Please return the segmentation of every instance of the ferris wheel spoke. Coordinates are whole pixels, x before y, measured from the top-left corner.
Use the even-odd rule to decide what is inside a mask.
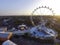
[[[31,22],[33,22],[35,24],[34,20],[33,20],[33,15],[39,16],[40,18],[38,18],[41,21],[42,20],[42,21],[45,20],[46,21],[46,19],[44,17],[40,17],[40,16],[45,16],[46,15],[46,16],[53,15],[54,16],[54,13],[53,10],[50,8],[45,6],[39,7],[38,8],[34,9],[33,13],[32,13],[32,16],[31,16]],[[47,19],[47,20],[49,20]]]

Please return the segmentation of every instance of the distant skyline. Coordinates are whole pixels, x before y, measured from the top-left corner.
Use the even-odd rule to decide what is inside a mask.
[[[0,0],[0,15],[31,15],[32,11],[36,8],[40,6],[47,6],[53,9],[55,14],[56,15],[60,15],[60,0]]]

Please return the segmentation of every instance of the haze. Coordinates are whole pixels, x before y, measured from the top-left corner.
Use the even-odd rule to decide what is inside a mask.
[[[60,8],[59,3],[60,5],[60,0],[0,0],[0,15],[31,15],[32,11],[36,8],[40,6],[47,6],[53,9],[55,14],[55,15],[59,15],[60,13]]]

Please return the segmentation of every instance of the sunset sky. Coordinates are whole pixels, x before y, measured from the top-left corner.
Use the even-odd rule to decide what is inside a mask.
[[[60,15],[60,0],[0,0],[0,15],[31,15],[32,11],[36,8],[40,6],[46,6],[52,8],[54,11],[55,15]]]

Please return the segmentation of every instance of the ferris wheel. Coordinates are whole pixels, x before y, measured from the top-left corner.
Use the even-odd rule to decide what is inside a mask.
[[[42,16],[51,15],[51,16],[55,15],[54,11],[52,10],[53,9],[46,6],[42,6],[40,7],[39,7],[35,9],[32,11],[32,15],[44,15]]]
[[[43,21],[47,22],[47,19],[44,18],[44,16],[54,16],[55,14],[53,10],[51,10],[53,9],[46,6],[40,6],[42,7],[38,7],[32,11],[32,16],[30,18],[33,25],[36,25],[34,21],[34,19],[38,19],[36,18],[40,19],[38,21],[42,20],[40,21],[45,22]],[[35,18],[34,16],[39,16]],[[49,20],[51,20],[50,18]]]

